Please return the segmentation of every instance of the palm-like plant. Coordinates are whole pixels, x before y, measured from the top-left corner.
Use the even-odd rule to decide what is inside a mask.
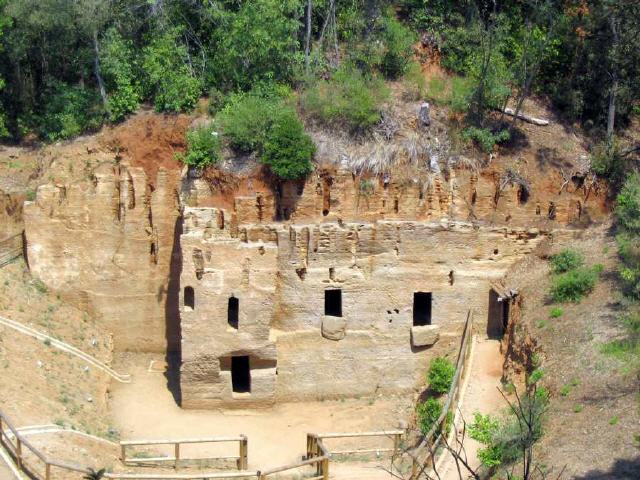
[[[104,478],[104,475],[106,471],[107,470],[103,468],[97,471],[92,468],[88,468],[89,471],[90,472],[83,476],[83,480],[100,480]]]

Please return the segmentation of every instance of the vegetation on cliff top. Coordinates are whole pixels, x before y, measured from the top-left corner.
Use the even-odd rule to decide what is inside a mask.
[[[0,0],[0,135],[17,140],[32,133],[54,141],[97,128],[104,121],[119,121],[145,101],[152,103],[158,111],[190,111],[204,92],[230,93],[249,90],[264,82],[308,87],[307,104],[321,118],[332,122],[344,114],[351,128],[359,129],[377,121],[376,104],[380,90],[373,89],[374,100],[349,97],[350,83],[337,83],[346,88],[335,102],[344,101],[344,105],[316,105],[324,90],[332,87],[346,64],[359,71],[366,83],[378,78],[396,79],[412,71],[413,46],[419,37],[429,52],[440,58],[443,66],[468,80],[469,87],[460,99],[469,129],[466,136],[488,150],[497,142],[507,141],[515,125],[487,116],[490,109],[503,107],[511,97],[519,110],[529,94],[545,94],[568,120],[581,122],[596,138],[612,137],[616,127],[624,127],[637,107],[640,90],[640,47],[637,42],[639,2],[602,0],[461,2],[446,0],[320,0],[185,2],[174,0],[140,2],[129,0]],[[360,100],[364,106],[349,113],[339,111]]]

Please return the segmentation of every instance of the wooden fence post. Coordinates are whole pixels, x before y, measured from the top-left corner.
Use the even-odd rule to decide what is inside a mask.
[[[247,436],[241,435],[241,439],[239,443],[239,470],[246,470],[248,467],[248,441]]]
[[[23,468],[22,455],[22,443],[19,437],[17,435],[15,436],[16,440],[16,455],[17,465],[20,470],[24,469]]]
[[[175,456],[174,465],[174,469],[177,469],[180,458],[180,443],[178,442],[176,442],[174,446],[174,458]]]
[[[45,480],[50,480],[51,478],[51,465],[50,463],[46,463],[45,466]]]
[[[121,444],[121,460],[124,465],[126,462],[126,446],[123,444]]]
[[[330,459],[326,458],[322,461],[322,472],[323,480],[329,480],[329,460]]]

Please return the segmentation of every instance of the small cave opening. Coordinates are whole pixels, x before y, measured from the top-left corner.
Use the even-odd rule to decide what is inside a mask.
[[[195,307],[195,295],[193,287],[187,285],[184,289],[184,306],[189,308],[193,310]]]
[[[431,325],[432,321],[432,292],[415,292],[413,300],[413,325],[418,326]]]
[[[524,186],[523,185],[519,185],[517,192],[517,196],[518,202],[521,206],[527,203],[529,199],[529,193],[528,189]]]
[[[228,300],[227,319],[228,325],[237,330],[239,326],[239,299],[233,296],[231,296]]]
[[[342,289],[325,289],[324,308],[324,314],[327,316],[342,317]]]
[[[449,283],[449,285],[454,285],[454,270],[451,270],[448,275]]]
[[[234,393],[251,393],[251,387],[250,356],[233,356],[231,359],[231,371],[232,389]]]

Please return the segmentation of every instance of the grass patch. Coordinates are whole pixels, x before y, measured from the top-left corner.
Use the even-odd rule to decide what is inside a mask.
[[[584,407],[582,404],[576,404],[575,406],[574,404],[573,411],[575,413],[579,413],[583,411]]]
[[[549,315],[552,318],[558,318],[562,316],[563,314],[564,313],[562,308],[560,307],[555,307],[550,310]]]
[[[536,323],[537,328],[542,329],[546,328],[548,326],[548,322],[545,320],[538,320]]]
[[[357,70],[350,68],[342,68],[336,72],[330,80],[320,80],[313,85],[304,92],[301,99],[302,108],[307,115],[324,124],[336,128],[346,128],[352,133],[360,133],[368,130],[380,121],[382,104],[389,97],[389,91],[382,80],[372,76],[365,75]]]

